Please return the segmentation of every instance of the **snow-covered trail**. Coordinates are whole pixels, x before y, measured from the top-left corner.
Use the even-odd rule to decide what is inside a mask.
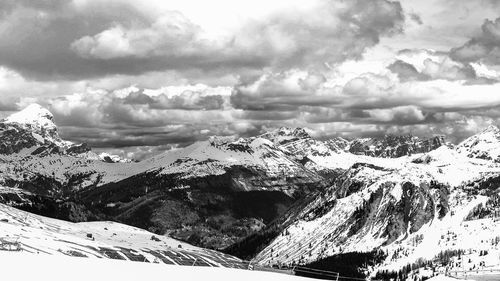
[[[225,280],[251,281],[262,280],[285,281],[304,281],[312,279],[270,272],[266,272],[214,267],[182,266],[103,259],[89,259],[64,256],[53,256],[38,254],[32,254],[20,252],[10,252],[0,251],[0,280],[43,280],[60,281],[118,280],[122,281],[153,280]]]

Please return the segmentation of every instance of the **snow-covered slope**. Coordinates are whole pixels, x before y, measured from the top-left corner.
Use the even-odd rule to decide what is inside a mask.
[[[0,249],[20,249],[24,252],[53,255],[62,255],[93,258],[102,258],[148,262],[160,262],[176,265],[191,265],[195,262],[199,265],[225,267],[245,268],[244,264],[237,258],[217,252],[200,248],[163,236],[156,235],[147,231],[126,225],[107,221],[100,222],[72,223],[36,215],[0,204]]]
[[[472,158],[477,158],[491,160],[498,162],[500,154],[500,131],[497,127],[492,125],[480,133],[475,135],[468,138],[462,142],[457,146],[457,151]]]
[[[123,158],[118,155],[110,154],[106,152],[103,152],[98,155],[99,159],[105,162],[112,163],[128,163],[132,162],[132,160],[125,158]]]
[[[212,137],[207,141],[199,142],[182,149],[167,152],[144,161],[141,163],[151,171],[159,170],[160,174],[181,174],[183,178],[199,177],[211,175],[220,175],[224,173],[233,166],[237,166],[255,169],[263,172],[265,176],[276,178],[277,181],[281,177],[302,177],[319,178],[299,164],[291,157],[283,152],[267,139],[261,138],[240,139],[234,140],[230,138],[218,137]]]
[[[393,159],[349,157],[358,161],[337,179],[336,183],[310,203],[302,208],[296,220],[283,229],[280,234],[255,257],[256,261],[265,264],[306,264],[326,257],[353,252],[369,252],[380,248],[389,255],[383,265],[371,270],[398,270],[421,259],[432,260],[442,252],[462,249],[471,252],[471,257],[476,256],[494,241],[500,232],[500,224],[492,218],[498,205],[500,166],[491,161],[480,159],[470,158],[445,145],[428,153]],[[493,254],[469,265],[478,267],[483,259],[490,259],[489,265],[500,266],[500,261],[489,258],[498,256],[498,246],[490,248]],[[486,213],[487,219],[481,222],[467,221],[479,217],[483,219]],[[326,160],[322,165],[339,165]],[[483,249],[473,245],[485,245]],[[450,232],[454,233],[452,241],[450,237]]]
[[[22,124],[27,126],[31,126],[33,129],[41,131],[42,130],[52,130],[57,128],[53,121],[53,117],[52,113],[38,104],[31,104],[20,111],[11,115],[4,120],[5,123],[15,123]]]
[[[218,267],[196,266],[181,266],[150,263],[134,262],[106,259],[91,259],[62,256],[49,256],[49,255],[6,252],[0,251],[0,263],[2,267],[2,280],[40,280],[63,281],[115,280],[126,281],[167,279],[172,280],[229,280],[248,281],[263,280],[286,281],[306,281],[311,279],[296,276],[263,271]]]
[[[377,249],[388,251],[391,258],[404,245],[406,254],[385,261],[382,268],[393,269],[422,257],[425,246],[440,250],[444,239],[427,233],[443,233],[457,228],[466,218],[485,219],[485,214],[493,215],[500,184],[500,165],[496,160],[500,154],[500,131],[493,127],[464,141],[455,149],[441,137],[423,139],[410,136],[390,136],[349,141],[344,139],[316,140],[303,128],[280,128],[252,138],[213,137],[186,147],[165,152],[138,163],[125,161],[109,154],[96,155],[86,144],[79,145],[64,141],[59,136],[51,114],[40,106],[34,105],[0,122],[0,183],[8,188],[0,189],[0,201],[31,210],[63,210],[69,213],[67,219],[84,221],[90,218],[105,218],[123,222],[159,233],[165,233],[194,244],[215,248],[223,248],[270,227],[279,234],[265,237],[270,244],[257,245],[264,248],[256,257],[256,261],[266,264],[281,263],[305,263],[336,254]],[[417,235],[425,236],[422,248],[408,246]],[[487,239],[497,230],[495,222],[489,222],[492,226]],[[472,232],[478,231],[478,224],[472,223]],[[456,239],[469,239],[465,232]],[[276,220],[284,223],[277,226],[271,222]],[[436,254],[432,250],[426,258]]]

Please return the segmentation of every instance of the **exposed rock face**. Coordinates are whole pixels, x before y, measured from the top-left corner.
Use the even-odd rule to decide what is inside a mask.
[[[291,142],[307,139],[311,139],[311,136],[302,128],[296,128],[282,127],[275,130],[268,132],[264,134],[260,135],[261,138],[268,139],[276,145],[284,145]]]
[[[291,204],[308,194],[320,191],[324,187],[323,178],[294,161],[269,141],[261,138],[243,139],[220,138],[214,137],[205,142],[198,143],[181,150],[158,156],[144,162],[157,165],[144,172],[115,183],[111,183],[84,191],[79,195],[84,202],[93,206],[114,219],[145,228],[158,233],[170,233],[170,235],[204,247],[221,248],[228,246],[257,231],[284,213]]]
[[[276,261],[289,264],[310,262],[322,257],[330,256],[335,254],[359,251],[370,251],[379,247],[390,244],[399,239],[403,239],[419,230],[422,226],[435,219],[443,218],[448,212],[448,189],[446,185],[438,184],[428,175],[417,169],[412,169],[405,171],[388,169],[371,165],[360,164],[354,166],[337,180],[336,184],[327,190],[302,210],[307,210],[292,224],[283,230],[279,236],[256,256],[256,260],[262,263],[272,263]]]
[[[92,149],[86,144],[75,144],[60,138],[57,127],[54,122],[54,116],[46,109],[37,104],[32,104],[21,111],[13,114],[5,119],[0,121],[0,154],[8,155],[23,152],[24,156],[29,154],[41,156],[52,154],[70,154],[75,155],[87,153]]]
[[[366,155],[374,157],[396,158],[398,157],[410,155],[418,153],[425,153],[436,149],[443,145],[447,144],[443,136],[438,136],[427,139],[422,139],[410,135],[404,136],[388,135],[381,139],[375,139],[371,138],[365,139],[357,139],[351,142],[348,151],[354,154]]]
[[[256,137],[244,138],[213,137],[177,150],[168,151],[138,163],[131,163],[114,155],[106,154],[97,155],[85,144],[74,144],[59,137],[52,115],[35,105],[32,112],[15,115],[0,123],[0,184],[13,189],[0,195],[0,201],[38,213],[76,221],[95,218],[120,221],[206,247],[223,248],[237,244],[244,245],[247,237],[255,249],[245,252],[257,255],[257,261],[265,263],[303,263],[331,255],[356,251],[369,251],[404,241],[433,222],[437,222],[460,208],[459,199],[464,188],[470,194],[494,197],[499,180],[495,175],[481,182],[485,175],[500,174],[500,166],[495,162],[500,154],[500,131],[494,127],[465,141],[455,149],[448,146],[443,137],[424,139],[411,136],[387,136],[381,139],[359,139],[351,141],[340,138],[316,140],[303,129],[282,128]],[[470,216],[476,219],[492,212],[479,209]],[[493,199],[486,207],[496,206],[498,199]],[[463,182],[473,182],[470,186],[463,187]]]
[[[52,143],[63,148],[70,146],[71,142],[62,140],[58,134],[57,127],[53,121],[54,119],[53,115],[46,109],[37,104],[32,104],[21,111],[13,114],[2,121],[1,123],[13,125],[26,131],[32,134],[32,137],[36,139],[41,144],[48,144]]]
[[[98,156],[85,144],[75,144],[61,140],[51,114],[38,106],[32,106],[0,123],[8,129],[3,139],[6,151],[4,169],[0,171],[0,182],[7,186],[20,188],[34,196],[24,196],[38,205],[37,209],[51,216],[55,214],[49,210],[67,208],[60,204],[67,202],[68,212],[59,212],[68,215],[68,219],[98,217],[126,222],[133,225],[149,229],[162,234],[167,233],[199,245],[216,248],[224,247],[259,230],[284,212],[292,203],[310,193],[316,192],[324,188],[323,177],[305,167],[292,155],[278,147],[273,142],[260,137],[237,140],[223,137],[214,137],[176,151],[170,151],[139,163],[129,163],[120,158],[104,153]],[[289,134],[279,134],[280,139],[305,138],[307,133],[302,130],[293,130]],[[12,196],[4,196],[3,200],[13,205]],[[89,214],[78,210],[92,210]],[[51,199],[62,203],[54,205]],[[24,203],[16,206],[30,206]]]
[[[0,122],[0,136],[1,140],[0,145],[0,154],[11,154],[20,152],[22,149],[34,147],[34,146],[43,144],[40,139],[36,137],[31,131],[25,129],[17,124],[8,124]]]

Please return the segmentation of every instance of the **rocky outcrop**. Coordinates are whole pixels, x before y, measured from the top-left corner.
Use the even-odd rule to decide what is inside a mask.
[[[436,149],[443,145],[447,144],[443,136],[437,136],[427,139],[423,139],[409,135],[403,136],[388,135],[380,139],[371,138],[365,139],[356,139],[350,143],[348,151],[353,154],[364,155],[375,157],[394,158],[420,153],[425,153]]]
[[[440,219],[449,212],[448,201],[449,188],[445,185],[438,184],[432,178],[417,169],[405,171],[397,170],[390,170],[371,165],[356,165],[339,178],[334,186],[326,190],[307,206],[302,209],[306,211],[279,235],[263,250],[255,257],[257,261],[264,264],[278,262],[288,264],[302,264],[314,261],[320,258],[342,253],[371,251],[382,246],[388,245],[399,239],[404,239],[409,235],[418,231],[424,225],[435,219]]]

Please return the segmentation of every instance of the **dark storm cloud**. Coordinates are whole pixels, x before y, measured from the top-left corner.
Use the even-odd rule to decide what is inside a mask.
[[[223,70],[230,73],[238,71],[244,74],[248,71],[270,66],[276,67],[320,66],[325,62],[337,62],[350,58],[359,58],[366,48],[378,43],[380,36],[400,31],[404,16],[400,3],[384,0],[322,1],[317,10],[311,11],[312,15],[298,11],[273,15],[268,18],[244,25],[233,38],[221,40],[208,40],[203,37],[203,29],[192,22],[179,12],[166,12],[159,16],[152,16],[125,2],[103,2],[93,1],[82,3],[67,1],[40,1],[3,1],[0,7],[0,37],[0,63],[21,72],[24,76],[36,79],[80,79],[115,74],[139,74],[150,71],[168,70],[185,71],[196,69],[210,72]]]
[[[454,48],[451,51],[451,55],[454,59],[465,62],[469,62],[482,61],[488,64],[500,64],[500,17],[495,20],[486,19],[481,28],[481,34],[473,38],[460,47]]]
[[[425,80],[429,78],[429,77],[419,72],[412,64],[405,62],[401,60],[396,60],[395,62],[388,66],[388,69],[397,74],[402,81],[423,80]]]
[[[415,13],[409,13],[410,19],[414,21],[420,25],[424,24],[423,23],[423,21],[419,15]]]
[[[136,105],[147,105],[152,109],[171,109],[194,110],[215,110],[222,109],[225,99],[220,95],[205,95],[205,93],[187,90],[178,95],[168,96],[165,94],[161,94],[154,96],[150,96],[145,94],[141,91],[129,93],[125,98],[115,98],[116,102],[125,104]]]
[[[244,111],[235,113],[232,115],[236,118],[246,120],[271,120],[275,121],[278,120],[289,120],[297,117],[301,113],[298,111],[262,111],[246,110]]]
[[[325,62],[330,63],[340,62],[352,58],[360,58],[366,48],[376,45],[379,41],[381,36],[402,31],[402,26],[404,19],[404,13],[399,2],[380,0],[369,0],[335,1],[321,0],[319,7],[309,14],[297,12],[288,14],[284,13],[271,17],[267,20],[247,26],[235,37],[234,44],[242,49],[249,49],[270,62],[272,66],[283,69],[301,66],[311,68],[322,66]]]
[[[200,93],[191,91],[185,91],[180,95],[169,97],[163,94],[153,98],[153,102],[149,104],[152,109],[172,109],[195,110],[213,110],[222,109],[224,102],[225,102],[223,97],[219,95],[215,95],[203,96]]]
[[[302,73],[293,71],[263,75],[260,79],[249,84],[242,84],[235,87],[231,95],[230,101],[234,108],[239,109],[255,111],[288,111],[295,110],[301,106],[316,106],[332,104],[338,102],[332,98],[332,93],[326,91],[332,91],[335,89],[328,89],[323,92],[321,89],[326,80],[324,76],[320,74],[310,73]]]
[[[143,146],[147,147],[166,146],[176,146],[183,147],[197,141],[206,140],[210,135],[227,136],[237,135],[240,136],[253,136],[260,132],[260,126],[241,126],[236,122],[226,122],[228,123],[212,124],[194,123],[186,126],[166,127],[152,127],[148,128],[136,127],[124,128],[120,129],[116,128],[112,129],[106,128],[89,128],[83,129],[79,127],[65,126],[60,127],[60,133],[63,138],[77,142],[85,142],[89,144],[93,147],[108,148],[123,148]],[[210,129],[208,134],[205,130]]]
[[[90,33],[95,33],[106,28],[113,22],[121,22],[125,24],[132,22],[148,23],[150,19],[129,5],[110,2],[106,3],[93,3],[86,6],[79,7],[71,1],[8,1],[6,5],[2,7],[2,16],[0,20],[2,27],[0,35],[2,39],[0,43],[0,63],[19,71],[26,76],[38,79],[71,78],[77,78],[100,75],[114,72],[113,69],[118,69],[122,67],[119,63],[103,64],[97,61],[83,59],[75,55],[69,47],[75,39]],[[127,72],[126,68],[121,70]]]
[[[452,59],[448,53],[428,50],[416,49],[406,49],[397,53],[403,59],[398,59],[390,65],[389,64],[388,69],[397,74],[401,81],[426,81],[438,79],[443,79],[452,81],[457,80],[466,80],[470,83],[484,83],[488,81],[475,81],[480,77],[478,77],[474,68],[468,63],[463,63]],[[415,65],[415,57],[420,58]],[[408,62],[404,59],[408,59],[413,62]],[[421,64],[420,65],[417,69],[417,64]]]
[[[454,42],[458,35],[445,33],[463,24],[446,23],[441,27],[422,9],[406,6],[406,17],[399,2],[384,0],[316,0],[301,10],[292,5],[253,18],[243,19],[219,36],[218,31],[205,29],[203,17],[189,18],[190,12],[165,11],[163,7],[152,12],[150,2],[143,4],[138,1],[3,0],[0,5],[0,110],[14,111],[36,99],[51,109],[64,138],[125,154],[129,152],[141,159],[166,149],[185,146],[195,141],[207,139],[211,135],[234,136],[252,136],[283,125],[310,128],[320,136],[377,136],[387,133],[424,135],[450,133],[458,139],[499,118],[498,78],[494,69],[481,69],[483,65],[495,63],[497,59],[499,20],[485,22],[479,35],[449,53],[426,50],[403,50],[396,54],[392,40],[408,40],[394,45],[412,46],[413,42]],[[399,36],[387,40],[388,44],[374,48],[382,38],[395,34]],[[387,55],[395,55],[390,62],[378,60]],[[221,91],[215,85],[234,86]],[[453,21],[448,13],[442,18]],[[404,26],[409,34],[401,34]]]
[[[123,100],[124,103],[127,104],[151,104],[155,102],[155,100],[149,96],[145,94],[141,92],[132,92],[126,96]]]
[[[3,111],[15,111],[19,110],[19,106],[16,104],[19,102],[19,98],[13,97],[8,97],[6,98],[0,98],[0,112]]]

